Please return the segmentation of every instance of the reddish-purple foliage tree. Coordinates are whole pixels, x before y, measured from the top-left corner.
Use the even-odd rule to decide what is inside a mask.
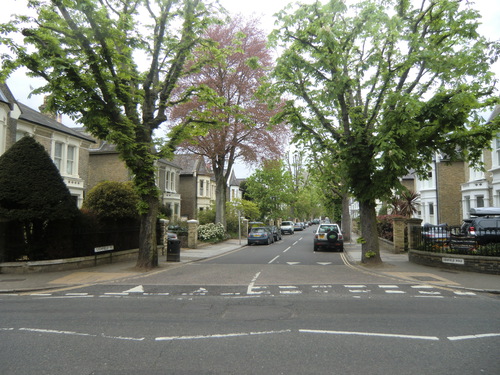
[[[276,159],[282,155],[285,144],[288,140],[288,130],[284,124],[270,126],[270,118],[277,113],[279,105],[270,106],[268,101],[257,93],[266,85],[265,79],[273,64],[271,52],[266,45],[267,41],[264,33],[258,26],[258,20],[236,17],[226,24],[211,27],[208,31],[208,37],[216,43],[213,49],[200,49],[197,54],[193,66],[203,60],[210,59],[212,63],[204,66],[196,72],[185,77],[180,84],[183,88],[205,86],[212,90],[210,95],[176,106],[171,115],[172,120],[183,121],[192,121],[196,119],[213,124],[207,134],[195,135],[190,141],[182,143],[181,148],[185,151],[204,156],[209,160],[216,179],[216,222],[220,222],[225,226],[225,209],[227,182],[234,164],[238,160],[248,164],[257,163],[267,159]]]

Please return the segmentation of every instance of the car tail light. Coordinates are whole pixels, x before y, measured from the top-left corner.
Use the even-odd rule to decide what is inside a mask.
[[[343,240],[343,235],[340,233],[339,232],[338,238],[339,240]]]

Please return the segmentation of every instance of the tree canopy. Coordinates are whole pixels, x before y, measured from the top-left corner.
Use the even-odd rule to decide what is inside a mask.
[[[349,7],[340,0],[301,5],[295,12],[282,11],[278,16],[278,28],[272,35],[274,45],[283,49],[274,72],[277,90],[290,99],[277,121],[289,121],[298,135],[316,143],[336,158],[344,183],[360,204],[363,245],[363,262],[380,262],[376,226],[375,201],[390,196],[392,189],[400,186],[399,179],[411,170],[423,173],[438,151],[452,160],[459,158],[477,160],[498,128],[498,121],[486,124],[479,113],[499,99],[494,97],[496,81],[488,66],[498,59],[499,41],[490,41],[477,33],[478,13],[465,1],[446,0],[438,1],[423,0],[417,8],[408,0],[364,1]],[[367,251],[376,252],[376,257],[365,257]]]
[[[216,195],[216,221],[225,224],[225,215],[226,187],[234,163],[239,160],[249,163],[254,163],[278,157],[283,153],[284,144],[288,138],[286,128],[281,122],[271,127],[270,120],[277,112],[277,108],[271,108],[268,101],[257,94],[266,84],[266,78],[273,65],[271,53],[264,33],[259,27],[258,20],[237,16],[225,25],[214,25],[207,30],[205,37],[216,43],[211,52],[204,48],[196,50],[193,65],[208,58],[211,62],[192,74],[187,75],[180,80],[179,86],[185,89],[191,86],[204,86],[211,90],[212,95],[174,107],[172,113],[172,118],[180,123],[194,119],[204,120],[214,124],[208,132],[191,138],[181,145],[186,151],[206,157],[210,162],[214,172],[217,186]]]
[[[168,108],[197,93],[196,87],[174,97],[172,93],[180,77],[188,72],[185,68],[194,48],[202,44],[210,45],[202,37],[206,29],[220,13],[216,1],[202,0],[137,1],[133,0],[63,0],[39,1],[31,0],[28,5],[37,10],[36,18],[18,17],[16,21],[0,26],[0,34],[7,34],[0,41],[8,45],[12,54],[2,55],[2,80],[20,66],[26,67],[30,75],[43,78],[47,83],[33,93],[48,93],[47,109],[70,115],[84,126],[92,135],[116,145],[122,158],[134,177],[134,182],[141,198],[140,211],[141,215],[140,246],[137,266],[147,268],[158,266],[155,226],[159,203],[157,188],[155,184],[155,161],[163,155],[155,148],[154,133],[168,118]],[[161,149],[171,153],[179,143],[193,131],[199,132],[199,123],[188,121],[173,129],[168,144]],[[21,44],[15,40],[19,33],[25,37]],[[191,65],[192,70],[198,69],[199,65]]]

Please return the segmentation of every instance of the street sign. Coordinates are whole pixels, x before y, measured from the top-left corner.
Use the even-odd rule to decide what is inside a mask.
[[[444,258],[443,256],[442,261],[443,263],[456,264],[464,265],[465,264],[464,259],[454,258]]]

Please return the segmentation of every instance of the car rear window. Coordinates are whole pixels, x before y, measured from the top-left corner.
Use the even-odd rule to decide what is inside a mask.
[[[251,232],[252,231],[254,233],[265,233],[266,231],[266,229],[264,228],[252,228]]]
[[[320,234],[321,233],[326,233],[332,230],[336,232],[338,232],[338,227],[336,226],[320,226],[318,230]]]

